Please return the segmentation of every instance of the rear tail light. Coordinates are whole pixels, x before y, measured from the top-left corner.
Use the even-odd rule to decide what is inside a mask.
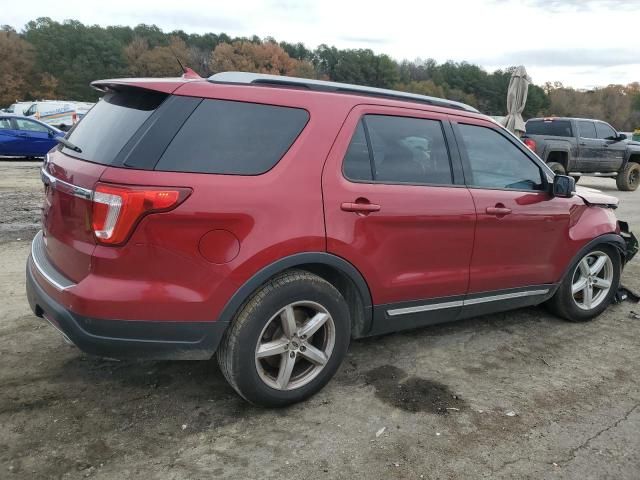
[[[117,186],[104,184],[97,184],[93,195],[92,226],[95,238],[98,242],[109,245],[116,245],[125,241],[142,217],[151,213],[165,212],[174,208],[187,198],[192,190],[184,188],[168,188],[134,187]]]
[[[524,140],[524,144],[531,150],[535,152],[536,150],[536,142],[532,139],[527,138],[527,139]]]

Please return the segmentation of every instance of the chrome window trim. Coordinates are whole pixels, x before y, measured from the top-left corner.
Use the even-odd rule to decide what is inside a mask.
[[[87,200],[91,200],[93,196],[93,192],[92,190],[77,186],[62,180],[52,175],[43,168],[41,170],[41,178],[44,184],[63,192]]]
[[[529,296],[535,296],[547,294],[551,289],[547,288],[545,289],[537,289],[501,294],[497,294],[474,298],[461,300],[436,303],[403,308],[393,309],[387,310],[387,315],[395,316],[423,312],[479,304],[503,300],[507,300]]]
[[[46,279],[53,287],[60,291],[64,291],[71,287],[77,285],[68,279],[68,284],[64,285],[60,283],[56,280],[50,275],[39,261],[38,258],[39,256],[35,250],[36,246],[36,242],[41,242],[43,237],[43,232],[44,231],[40,230],[33,239],[31,247],[31,258],[35,267],[40,275]]]

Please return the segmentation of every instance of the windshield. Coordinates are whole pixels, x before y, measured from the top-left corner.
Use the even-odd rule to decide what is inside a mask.
[[[62,145],[62,151],[68,155],[101,164],[112,165],[120,151],[142,125],[153,113],[158,106],[167,98],[167,94],[135,88],[128,88],[121,91],[106,94],[83,118],[71,131],[68,137],[70,143],[80,148],[80,153]]]

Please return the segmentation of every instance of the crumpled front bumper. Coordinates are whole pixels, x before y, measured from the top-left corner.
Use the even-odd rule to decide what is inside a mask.
[[[620,229],[620,234],[624,240],[626,245],[626,251],[624,257],[625,264],[632,260],[637,253],[640,248],[638,240],[632,232],[630,231],[628,223],[623,221],[617,221]]]

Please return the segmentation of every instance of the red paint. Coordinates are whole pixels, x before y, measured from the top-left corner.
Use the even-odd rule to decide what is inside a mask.
[[[240,250],[240,243],[236,236],[227,230],[218,229],[208,232],[200,239],[199,246],[200,254],[209,262],[217,264],[224,264],[229,262],[236,258]]]
[[[376,305],[559,281],[561,273],[577,250],[597,235],[616,231],[615,218],[610,210],[586,206],[581,198],[561,199],[542,193],[468,189],[464,186],[446,187],[351,183],[342,176],[341,163],[359,117],[368,112],[448,120],[453,115],[496,129],[480,115],[386,99],[301,90],[214,84],[205,81],[172,79],[168,80],[104,81],[101,85],[126,83],[181,95],[237,100],[305,108],[310,114],[310,122],[280,162],[269,172],[256,176],[216,175],[135,170],[100,166],[53,151],[49,171],[54,177],[94,190],[97,182],[123,186],[191,189],[189,197],[172,211],[148,214],[139,221],[121,246],[96,245],[91,226],[91,202],[56,191],[47,195],[44,218],[48,255],[59,270],[79,284],[61,293],[39,278],[48,294],[75,313],[94,318],[144,320],[215,320],[237,289],[259,270],[286,256],[303,252],[329,252],[350,261],[364,276]]]

